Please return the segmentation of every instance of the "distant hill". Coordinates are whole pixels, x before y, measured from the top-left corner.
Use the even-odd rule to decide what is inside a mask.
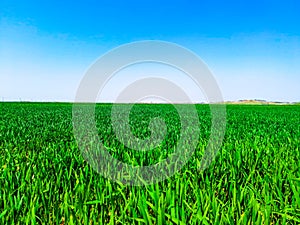
[[[254,99],[255,100],[247,100],[231,101],[226,101],[225,104],[247,104],[252,105],[250,104],[257,105],[281,105],[296,104],[300,104],[298,103],[285,102],[275,101],[270,101]]]

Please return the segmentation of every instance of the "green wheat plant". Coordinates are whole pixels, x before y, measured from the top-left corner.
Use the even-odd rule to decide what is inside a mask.
[[[210,136],[211,116],[208,105],[196,105],[199,117],[199,141],[194,153],[186,165],[174,175],[161,182],[142,186],[132,186],[110,180],[97,173],[86,161],[79,150],[73,134],[72,119],[72,104],[64,103],[0,103],[0,224],[7,224],[300,224],[300,105],[277,106],[269,105],[228,105],[226,132],[220,151],[209,167],[204,170],[199,170],[201,160]],[[151,119],[158,116],[164,119],[167,127],[167,132],[161,144],[148,151],[137,151],[127,147],[117,139],[111,124],[111,104],[97,104],[95,117],[99,138],[112,156],[130,165],[152,165],[165,159],[173,152],[180,135],[180,119],[173,105],[135,104],[130,113],[130,127],[132,134],[139,138],[146,138],[150,136],[149,123]]]

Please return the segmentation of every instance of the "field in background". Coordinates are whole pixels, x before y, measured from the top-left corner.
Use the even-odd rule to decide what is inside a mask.
[[[227,105],[227,128],[222,148],[210,167],[203,171],[197,170],[210,133],[210,113],[208,105],[197,105],[199,116],[201,133],[198,146],[193,157],[183,169],[167,180],[151,185],[139,187],[128,186],[108,180],[96,173],[82,157],[73,136],[72,117],[72,104],[60,103],[0,103],[0,224],[42,224],[94,224],[96,220],[101,224],[255,224],[273,224],[300,223],[300,106],[294,105],[277,106],[273,105]],[[97,125],[101,139],[112,155],[125,162],[137,165],[150,165],[163,159],[171,153],[177,141],[180,124],[179,116],[172,105],[135,105],[131,113],[130,120],[132,132],[138,137],[145,138],[149,135],[148,124],[152,117],[160,116],[165,119],[168,128],[166,137],[160,146],[147,153],[130,150],[117,141],[110,123],[110,104],[99,104],[96,108]]]

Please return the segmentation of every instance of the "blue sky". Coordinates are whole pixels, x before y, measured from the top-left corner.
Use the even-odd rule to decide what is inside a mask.
[[[125,43],[142,40],[161,40],[173,42],[192,50],[202,58],[212,71],[221,89],[225,100],[252,99],[262,99],[278,101],[300,101],[299,87],[300,77],[300,1],[197,1],[193,0],[179,1],[68,1],[17,1],[1,0],[0,8],[0,97],[4,100],[63,101],[74,101],[76,91],[81,79],[88,68],[97,58],[109,50]],[[109,100],[109,90],[105,97]]]

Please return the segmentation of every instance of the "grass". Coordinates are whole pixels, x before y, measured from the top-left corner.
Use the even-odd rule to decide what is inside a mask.
[[[210,113],[208,105],[197,105],[200,123],[199,128],[201,132],[196,150],[193,156],[181,170],[165,181],[145,186],[126,186],[121,183],[116,183],[95,172],[82,156],[73,135],[72,118],[72,104],[63,103],[0,103],[0,224],[178,224],[300,224],[300,218],[300,120],[300,105],[275,106],[269,105],[227,105],[227,128],[223,144],[217,157],[205,171],[198,170],[203,152],[207,144],[210,132]],[[147,152],[133,151],[118,141],[111,126],[110,115],[111,104],[99,104],[96,108],[97,126],[100,138],[113,156],[132,165],[151,165],[165,158],[173,151],[177,141],[180,128],[179,116],[171,105],[135,105],[130,115],[131,130],[136,137],[143,138],[150,136],[148,125],[151,118],[158,115],[164,118],[167,126],[167,134],[161,145]]]

